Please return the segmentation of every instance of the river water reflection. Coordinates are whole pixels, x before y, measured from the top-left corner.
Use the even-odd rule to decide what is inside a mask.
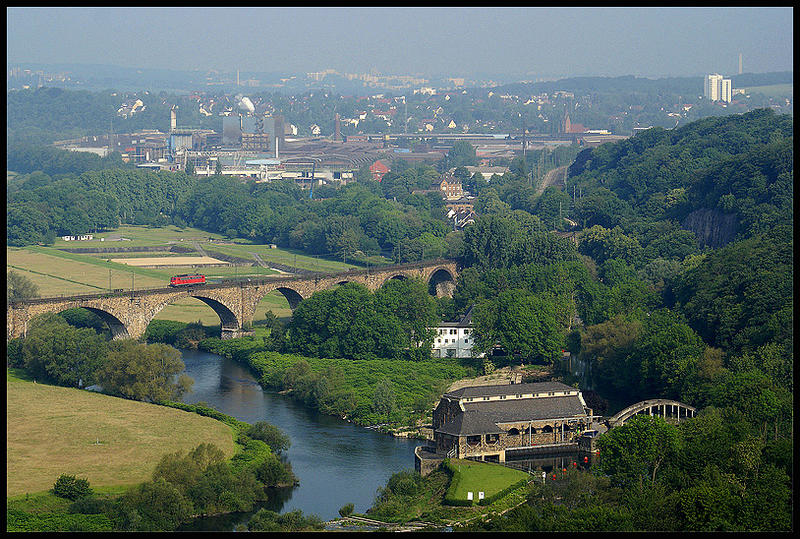
[[[191,404],[203,401],[220,411],[248,423],[266,421],[278,427],[290,437],[291,445],[286,454],[300,485],[290,489],[280,489],[265,507],[281,513],[299,509],[305,514],[314,514],[326,521],[338,517],[338,509],[348,503],[354,503],[354,511],[363,513],[373,505],[377,489],[384,486],[391,475],[403,470],[414,470],[413,450],[420,442],[385,435],[309,410],[287,397],[262,389],[247,369],[234,361],[201,351],[182,350],[183,360],[186,366],[185,372],[194,379],[193,391],[184,396],[183,401]],[[229,530],[241,522],[246,522],[248,515],[231,515],[214,519],[202,519],[182,529],[207,530]]]

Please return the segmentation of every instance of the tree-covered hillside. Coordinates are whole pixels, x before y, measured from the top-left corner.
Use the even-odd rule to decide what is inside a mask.
[[[771,221],[773,213],[779,213],[783,222],[791,218],[791,187],[793,124],[791,116],[779,116],[767,108],[746,114],[704,119],[672,131],[655,128],[640,133],[630,139],[581,152],[570,167],[566,191],[574,195],[575,214],[586,228],[596,224],[609,228],[620,225],[627,233],[658,222],[681,222],[692,212],[705,209],[725,214],[735,214],[745,234],[750,236],[755,221]],[[754,215],[756,206],[759,213],[770,214],[760,217]],[[774,207],[759,207],[763,203]]]

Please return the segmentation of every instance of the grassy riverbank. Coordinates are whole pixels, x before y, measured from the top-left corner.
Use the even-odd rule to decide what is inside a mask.
[[[260,337],[245,337],[226,341],[215,338],[206,339],[198,345],[201,349],[239,361],[250,369],[263,387],[288,392],[290,396],[323,413],[345,418],[359,425],[366,426],[380,424],[383,431],[397,430],[427,421],[442,392],[454,381],[475,375],[475,369],[468,360],[444,358],[421,361],[389,360],[357,360],[307,357],[267,351]]]
[[[65,473],[87,478],[92,486],[112,488],[136,484],[149,479],[157,463],[164,454],[182,450],[187,451],[204,442],[214,443],[229,457],[234,453],[233,432],[229,427],[211,418],[151,404],[108,396],[77,389],[60,387],[34,382],[18,369],[7,369],[7,496],[11,497],[49,490],[59,475]]]

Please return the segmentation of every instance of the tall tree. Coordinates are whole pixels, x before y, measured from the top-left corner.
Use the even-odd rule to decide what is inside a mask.
[[[7,302],[11,302],[35,298],[39,296],[39,287],[31,279],[14,270],[7,271]]]
[[[478,303],[473,316],[476,336],[475,347],[478,351],[487,352],[498,343],[510,354],[519,354],[522,359],[539,363],[551,363],[555,361],[564,345],[564,332],[558,321],[554,305],[546,299],[519,289],[511,289],[502,292],[494,298],[484,300]]]
[[[414,359],[424,359],[430,357],[430,352],[435,332],[432,328],[437,322],[437,303],[428,292],[428,287],[423,281],[416,279],[391,279],[375,293],[376,310],[379,314],[385,317],[395,316],[399,322],[400,329],[405,337],[404,341]]]
[[[610,430],[597,441],[603,457],[600,463],[602,471],[609,475],[614,483],[621,486],[637,485],[641,488],[647,483],[654,483],[659,475],[659,471],[664,469],[664,463],[676,457],[681,445],[677,427],[656,416],[636,416],[623,425]]]
[[[170,346],[162,344],[144,345],[131,340],[112,341],[105,364],[98,373],[98,382],[107,392],[136,400],[155,402],[178,399],[192,386],[193,380],[182,372],[185,367],[178,350]]]
[[[102,368],[107,350],[106,341],[92,329],[71,327],[62,317],[55,314],[48,314],[35,318],[31,323],[27,335],[23,340],[21,350],[22,360],[26,369],[35,377],[44,380],[49,380],[59,385],[77,387],[93,385],[97,380],[97,371]]]

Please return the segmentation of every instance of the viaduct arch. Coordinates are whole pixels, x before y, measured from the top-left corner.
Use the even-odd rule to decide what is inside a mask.
[[[86,308],[97,314],[108,324],[114,339],[141,337],[152,319],[167,305],[183,297],[194,297],[209,305],[220,318],[222,339],[232,338],[240,335],[245,325],[251,322],[260,301],[268,294],[276,290],[283,294],[292,309],[315,292],[335,287],[346,282],[359,282],[374,291],[391,278],[419,278],[428,283],[431,291],[437,295],[452,295],[458,271],[455,261],[439,259],[431,261],[331,274],[319,273],[298,277],[280,277],[269,279],[248,279],[181,288],[163,288],[121,292],[35,299],[12,303],[7,306],[7,339],[26,335],[30,319],[47,312],[59,312],[74,308]]]
[[[696,408],[675,400],[665,399],[650,399],[633,404],[622,410],[610,418],[605,421],[610,429],[611,428],[622,425],[631,418],[641,414],[653,416],[659,416],[669,420],[680,420],[695,416],[696,412]]]

